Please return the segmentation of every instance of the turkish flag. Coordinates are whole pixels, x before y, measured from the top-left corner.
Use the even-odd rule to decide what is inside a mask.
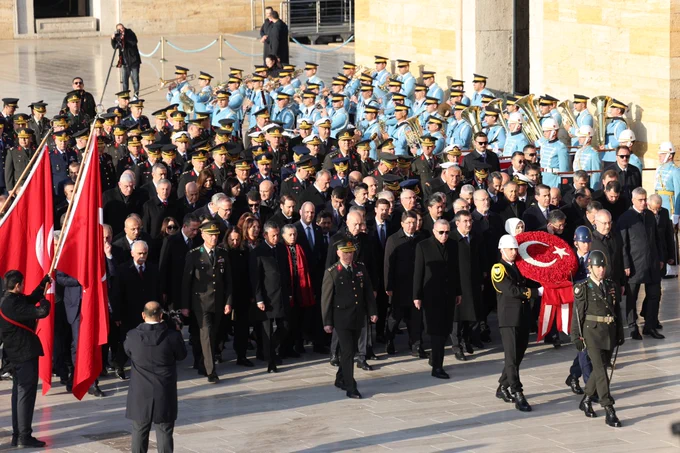
[[[73,393],[79,400],[85,395],[102,370],[101,346],[107,342],[108,328],[108,304],[105,255],[103,250],[102,201],[100,178],[99,155],[96,138],[91,143],[89,152],[86,151],[80,173],[80,180],[75,192],[70,213],[64,224],[60,239],[61,243],[57,258],[56,268],[76,279],[82,285],[82,296],[80,318],[80,328],[77,346],[73,380]]]
[[[19,270],[25,276],[25,286],[28,291],[32,291],[49,271],[52,262],[54,225],[53,216],[53,194],[51,168],[47,147],[43,147],[39,154],[12,204],[0,221],[0,274],[4,274],[10,270]],[[47,393],[51,387],[53,346],[54,338],[54,306],[52,305],[49,316],[38,321],[36,332],[42,344],[44,355],[39,358],[39,376],[43,382],[43,394]],[[45,297],[54,304],[54,293],[52,285]]]

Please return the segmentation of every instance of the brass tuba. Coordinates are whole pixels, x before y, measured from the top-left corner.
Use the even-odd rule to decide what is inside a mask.
[[[405,120],[407,124],[404,126],[405,130],[405,137],[409,148],[416,147],[420,147],[421,143],[420,138],[423,134],[422,126],[421,126],[418,115],[413,116]]]
[[[465,121],[472,127],[473,135],[477,133],[482,132],[482,128],[481,115],[482,108],[478,106],[470,106],[463,110],[461,114],[461,118]]]
[[[534,94],[529,94],[516,101],[516,105],[523,114],[527,121],[523,125],[522,130],[530,142],[535,142],[541,139],[543,136],[542,128],[539,119],[538,113],[534,101]]]
[[[563,125],[566,130],[569,131],[569,127],[567,127],[567,122],[571,123],[571,126],[578,127],[577,121],[575,115],[574,117],[573,111],[570,105],[570,100],[565,100],[557,104],[557,108],[558,112],[562,115],[563,121]]]
[[[606,138],[607,116],[607,112],[614,98],[604,95],[603,95],[592,98],[591,103],[595,108],[594,116],[598,140],[600,145],[604,145]]]
[[[506,119],[504,115],[503,101],[499,98],[496,99],[494,99],[487,104],[487,108],[495,110],[499,112],[498,118],[500,123],[503,127],[507,135],[510,133],[509,126]]]

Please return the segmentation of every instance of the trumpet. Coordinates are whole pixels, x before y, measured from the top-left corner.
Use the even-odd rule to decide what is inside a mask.
[[[172,79],[167,79],[159,78],[159,83],[140,89],[139,96],[141,97],[166,88],[170,89],[174,89],[178,84],[178,77]],[[190,81],[194,80],[197,76],[194,74],[189,74],[185,80]]]
[[[369,73],[369,69],[362,65],[360,65],[355,68],[355,72],[351,78],[351,80],[355,80],[360,78],[362,74],[367,74]]]

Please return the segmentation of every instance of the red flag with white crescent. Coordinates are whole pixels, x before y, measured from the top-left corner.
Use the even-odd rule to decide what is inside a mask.
[[[49,271],[54,250],[53,243],[54,226],[53,213],[53,193],[51,168],[47,146],[36,152],[40,152],[12,204],[0,221],[0,274],[4,275],[8,270],[19,270],[25,276],[25,287],[27,291],[32,291]],[[44,354],[39,359],[39,376],[43,383],[42,393],[46,394],[51,387],[54,334],[54,285],[51,285],[46,297],[52,304],[50,314],[38,322],[36,332],[41,342]]]
[[[549,330],[556,319],[558,329],[568,334],[570,330],[573,301],[573,277],[578,268],[578,261],[575,254],[569,245],[562,239],[546,232],[536,231],[522,233],[516,236],[519,247],[518,252],[517,265],[523,276],[540,283],[544,288],[539,317],[537,341],[542,340]]]

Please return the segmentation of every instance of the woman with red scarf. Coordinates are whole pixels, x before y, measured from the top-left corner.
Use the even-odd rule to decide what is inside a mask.
[[[297,242],[297,230],[293,224],[283,226],[281,235],[286,247],[291,278],[292,299],[288,314],[289,334],[281,348],[283,356],[298,357],[304,352],[303,335],[310,332],[310,323],[312,311],[308,309],[316,304],[310,276],[310,271],[306,257],[302,248]]]

